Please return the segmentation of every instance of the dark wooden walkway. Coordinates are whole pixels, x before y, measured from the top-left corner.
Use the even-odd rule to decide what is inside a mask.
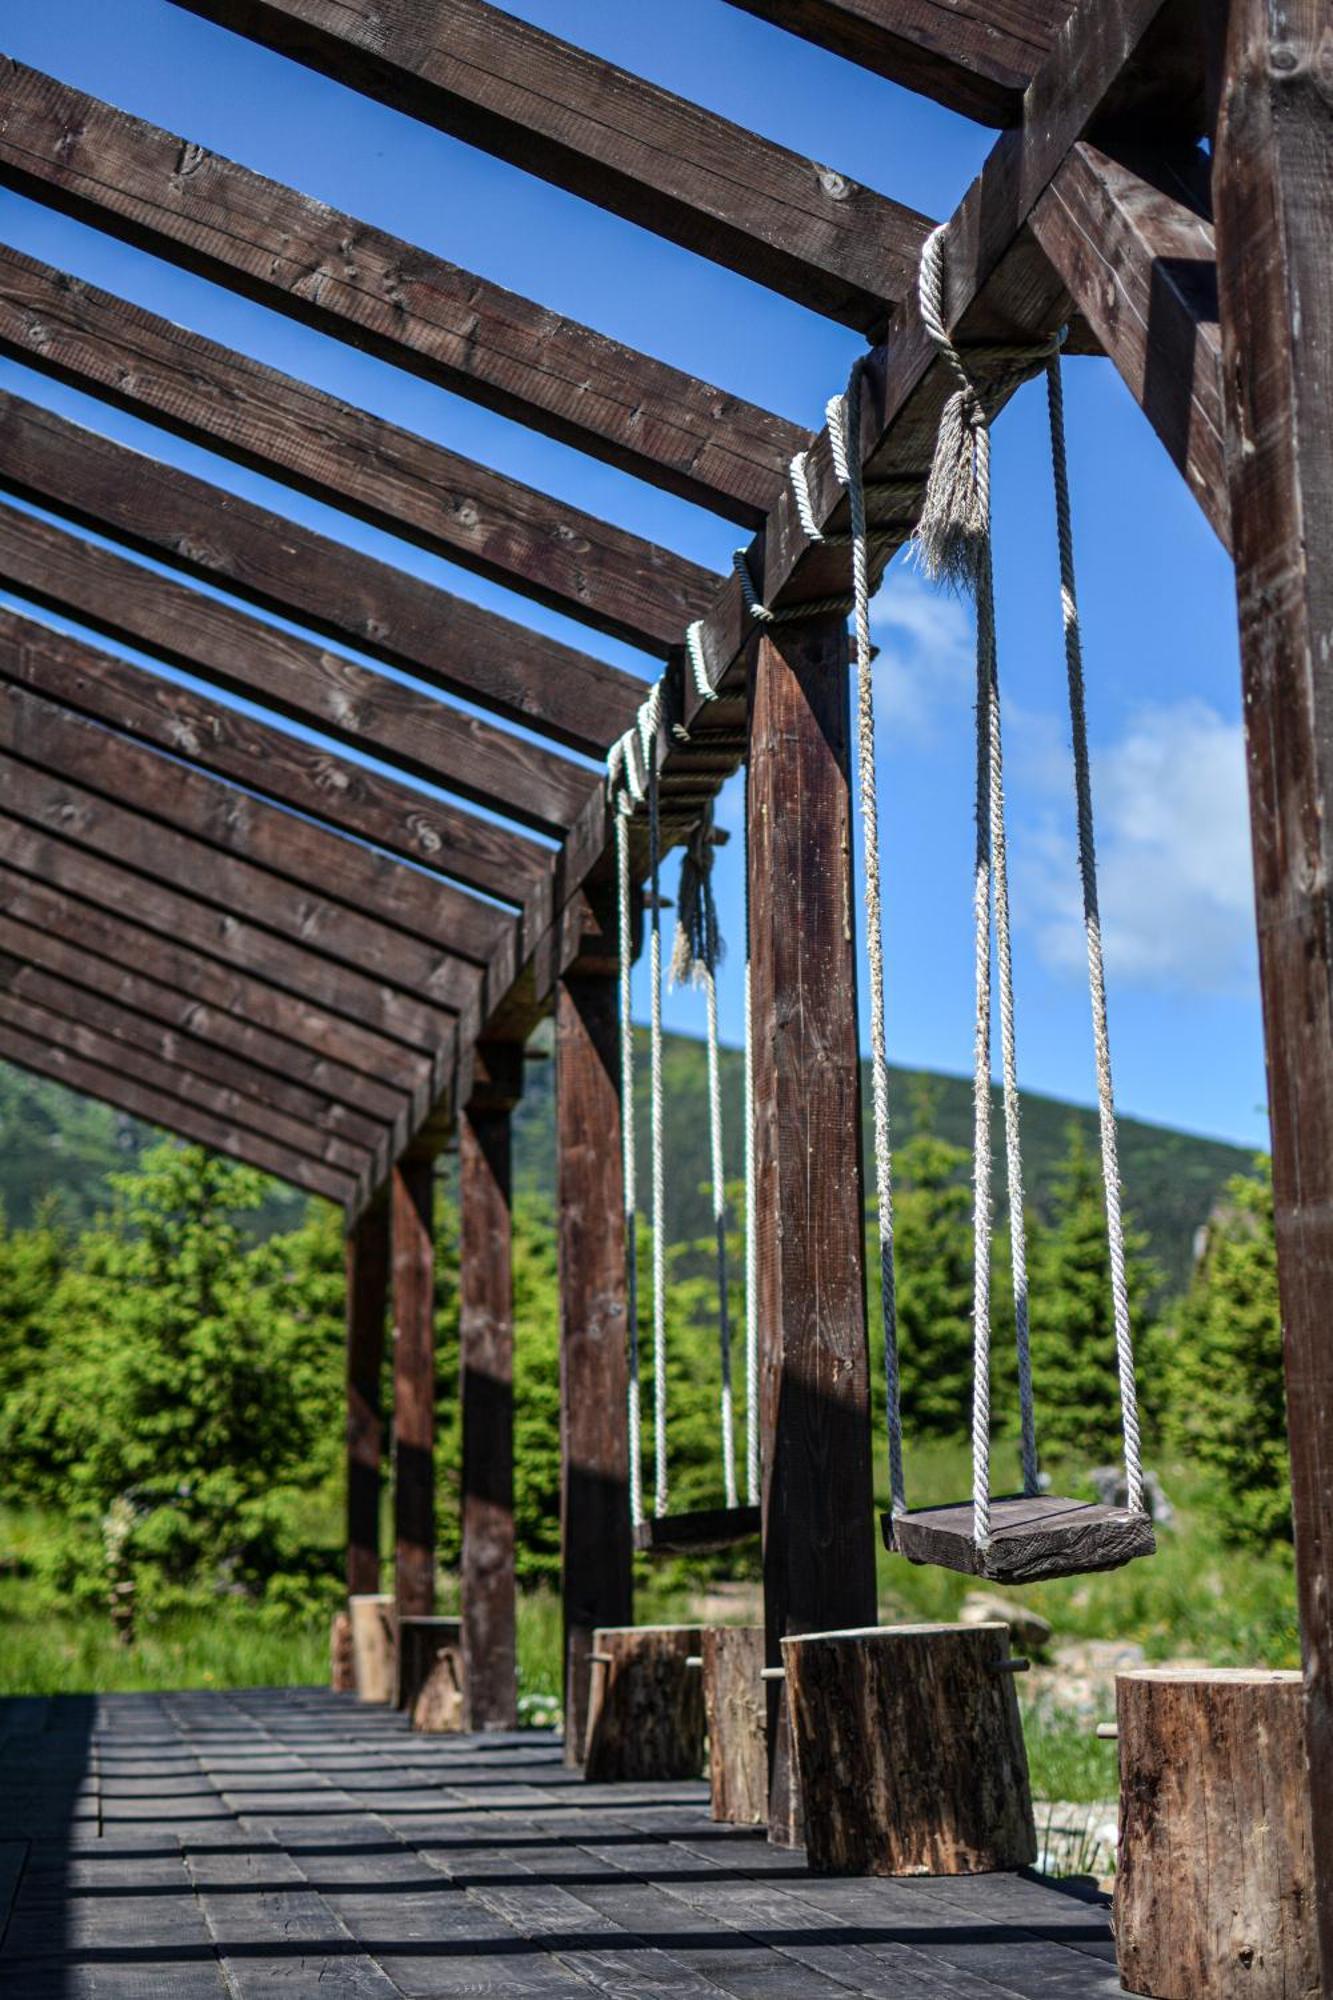
[[[0,1701],[0,1992],[17,2000],[152,2000],[389,1999],[396,1995],[586,2000],[588,1995],[797,2000],[852,1994],[883,2000],[1082,2000],[1119,1993],[1106,1908],[1029,1875],[926,1881],[817,1880],[758,1837],[710,1824],[702,1784],[594,1788],[563,1769],[557,1739],[541,1734],[436,1739],[411,1736],[399,1718],[314,1689]]]

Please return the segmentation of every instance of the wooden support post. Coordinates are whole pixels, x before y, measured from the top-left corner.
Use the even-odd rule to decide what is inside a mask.
[[[766,1687],[761,1675],[764,1664],[764,1627],[758,1626],[708,1628],[702,1633],[701,1666],[709,1749],[710,1809],[712,1819],[731,1824],[764,1825],[768,1818]]]
[[[1250,802],[1270,1106],[1279,1283],[1284,1331],[1296,1559],[1305,1679],[1305,1716],[1324,1988],[1333,1992],[1333,712],[1333,127],[1328,98],[1329,16],[1323,0],[1216,0],[1215,13],[1225,24],[1213,182],[1233,553],[1237,572]]]
[[[476,1048],[473,1089],[460,1118],[460,1395],[462,1438],[461,1610],[468,1729],[513,1729],[517,1723],[513,1469],[513,1344],[511,1182],[511,1111],[522,1092],[523,1047],[483,1043]]]
[[[628,1624],[632,1616],[632,1558],[628,1495],[626,1292],[616,981],[611,973],[571,974],[558,983],[556,1002],[556,1088],[557,1178],[561,1312],[561,1508],[564,1663],[565,1759],[571,1766],[582,1761],[589,1700],[589,1659],[596,1627]]]
[[[1036,1858],[1034,1819],[1007,1624],[902,1626],[788,1638],[782,1645],[787,1694],[799,1766],[808,1864],[819,1874],[961,1874],[1029,1866]]]
[[[433,1161],[413,1159],[396,1164],[391,1182],[394,1315],[395,1598],[399,1616],[430,1616],[434,1609],[434,1483],[433,1450],[434,1383]]]
[[[585,1777],[592,1782],[655,1782],[699,1777],[704,1761],[706,1725],[701,1675],[689,1662],[698,1656],[703,1631],[697,1626],[600,1628],[595,1632],[585,1746]]]
[[[1116,1683],[1122,1810],[1115,1898],[1117,1958],[1125,1989],[1158,2000],[1276,2000],[1321,1993],[1310,1804],[1302,1734],[1302,1677],[1298,1672],[1164,1668],[1121,1674]]]
[[[388,1203],[383,1201],[366,1212],[346,1235],[347,1431],[347,1535],[346,1570],[349,1595],[369,1595],[380,1591],[380,1517],[382,1438],[381,1389],[390,1256]]]
[[[865,1293],[859,1061],[848,769],[849,693],[845,621],[827,616],[778,626],[756,642],[752,678],[748,785],[758,1289],[761,1365],[766,1656],[777,1667],[783,1635],[873,1624],[876,1614],[874,1532]],[[791,1779],[786,1708],[779,1683],[770,1682],[768,1706],[770,1837],[783,1845],[795,1838],[797,1809]]]

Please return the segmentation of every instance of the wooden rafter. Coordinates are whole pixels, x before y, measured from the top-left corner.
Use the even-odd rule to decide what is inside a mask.
[[[712,595],[716,576],[699,565],[146,311],[6,247],[0,253],[0,351],[79,388],[579,620],[661,656]]]
[[[800,427],[560,316],[429,253],[32,70],[12,63],[5,78],[5,119],[0,131],[0,181],[219,282],[751,528],[758,526],[805,435]]]
[[[629,674],[199,479],[100,435],[19,397],[0,391],[0,485],[86,527],[334,639],[583,753],[600,757],[632,721],[644,687]]]
[[[284,0],[177,0],[179,4],[265,44],[866,333],[882,331],[888,306],[908,288],[930,221],[918,213],[478,0]]]

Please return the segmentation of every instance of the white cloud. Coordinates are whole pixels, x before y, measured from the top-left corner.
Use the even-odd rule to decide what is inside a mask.
[[[919,573],[902,565],[891,569],[872,607],[872,634],[881,651],[876,664],[876,695],[879,718],[900,736],[929,737],[937,713],[943,707],[956,709],[960,694],[973,682],[975,656],[971,608],[953,593],[930,586]]]
[[[1100,901],[1108,975],[1131,984],[1209,992],[1227,991],[1252,977],[1255,947],[1251,859],[1242,730],[1200,699],[1138,709],[1121,738],[1093,754],[1093,781],[1098,833]],[[1065,760],[1064,799],[1057,802],[1048,779],[1048,804],[1025,841],[1020,893],[1045,963],[1057,969],[1081,972],[1086,962],[1073,838],[1072,776]]]

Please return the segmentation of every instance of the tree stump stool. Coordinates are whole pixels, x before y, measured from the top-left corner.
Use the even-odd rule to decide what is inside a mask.
[[[347,1610],[336,1612],[331,1620],[330,1645],[330,1685],[333,1692],[354,1692],[356,1687],[355,1665],[351,1619]]]
[[[1302,1724],[1302,1676],[1296,1672],[1164,1668],[1131,1671],[1116,1677],[1122,1815],[1114,1917],[1119,1967],[1125,1987],[1152,2000],[1312,2000],[1320,1991],[1311,1823]]]
[[[705,1716],[701,1673],[687,1664],[700,1651],[702,1632],[698,1626],[598,1628],[594,1633],[583,1774],[591,1781],[656,1781],[700,1776],[704,1762]]]
[[[808,1863],[815,1874],[961,1874],[1022,1867],[1035,1860],[1036,1843],[1027,1764],[1006,1624],[914,1625],[788,1637],[782,1640],[792,1738],[802,1797]]]
[[[703,1693],[708,1736],[708,1763],[712,1819],[721,1822],[746,1825],[766,1824],[768,1817],[767,1749],[764,1630],[762,1626],[708,1628],[703,1631],[701,1649]]]
[[[387,1703],[393,1699],[396,1652],[394,1601],[392,1595],[351,1595],[348,1605],[348,1614],[351,1622],[355,1689],[359,1699],[366,1702]]]
[[[436,1616],[409,1616],[398,1619],[398,1646],[395,1706],[409,1713],[414,1728],[424,1733],[457,1733],[464,1728],[464,1675],[460,1618]]]

